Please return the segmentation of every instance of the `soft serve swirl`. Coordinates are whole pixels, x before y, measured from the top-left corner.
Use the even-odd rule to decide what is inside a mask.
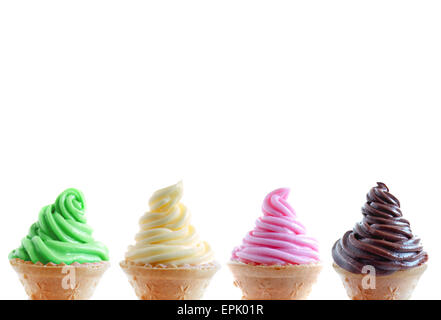
[[[92,228],[86,224],[85,211],[85,203],[83,194],[78,190],[72,188],[64,191],[57,198],[54,204],[48,205],[42,208],[39,214],[38,221],[32,225],[27,236],[23,239],[19,248],[12,251],[9,256],[9,259],[17,258],[35,263],[40,262],[44,264],[51,262],[57,264],[63,263],[70,264],[75,262],[82,263],[91,263],[98,262],[109,259],[107,248],[101,243],[95,241],[92,236]]]
[[[362,209],[363,220],[355,225],[352,231],[346,232],[343,237],[336,242],[333,247],[332,252],[335,263],[345,270],[355,273],[362,273],[363,266],[370,265],[375,266],[377,274],[389,274],[399,270],[402,270],[418,266],[427,261],[428,257],[427,253],[424,251],[419,238],[413,235],[408,221],[402,217],[399,200],[389,192],[388,188],[384,183],[378,182],[376,186],[371,189],[367,195],[367,201]]]
[[[197,265],[213,262],[213,254],[209,245],[205,242],[200,240],[194,228],[190,223],[190,214],[185,205],[180,202],[183,194],[183,184],[180,182],[176,184],[156,191],[149,200],[150,211],[146,212],[139,221],[140,229],[135,238],[136,244],[129,247],[126,256],[127,260],[139,263],[155,265],[159,264],[170,265]]]
[[[234,249],[232,259],[240,262],[264,265],[308,264],[319,262],[318,244],[317,240],[306,235],[305,228],[298,220],[294,210],[287,201],[290,189],[282,188],[269,193],[264,200],[262,207],[263,215],[256,222],[255,228],[246,235],[241,246]]]

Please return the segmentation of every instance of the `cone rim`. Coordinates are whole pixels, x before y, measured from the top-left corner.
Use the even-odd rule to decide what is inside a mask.
[[[376,275],[376,278],[382,278],[403,277],[414,274],[418,274],[420,275],[425,272],[428,266],[426,262],[421,265],[407,269],[395,271],[394,273],[383,275],[385,274]],[[334,262],[333,261],[332,265],[335,271],[339,274],[341,274],[353,277],[362,277],[366,276],[366,274],[360,273],[354,273],[342,268]]]
[[[261,265],[246,263],[234,260],[231,260],[226,264],[231,267],[237,266],[253,268],[264,270],[294,270],[307,269],[322,268],[324,264],[320,261],[314,263],[302,264],[296,264],[276,265],[278,264],[272,265]]]
[[[119,264],[122,269],[126,269],[135,267],[147,270],[152,270],[175,271],[195,271],[214,270],[218,271],[221,267],[217,261],[213,261],[209,263],[197,265],[181,265],[183,266],[177,265],[168,264],[160,265],[153,265],[139,262],[135,262],[130,260],[125,259],[119,263]]]
[[[63,268],[67,266],[71,267],[80,268],[99,269],[104,268],[106,269],[111,266],[109,261],[104,261],[89,263],[81,263],[75,262],[69,265],[64,263],[56,264],[51,262],[44,264],[40,262],[34,263],[32,261],[28,261],[17,258],[8,260],[13,268],[21,266],[33,267],[44,268],[50,269]]]

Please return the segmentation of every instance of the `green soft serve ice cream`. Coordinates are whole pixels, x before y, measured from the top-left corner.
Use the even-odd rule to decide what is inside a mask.
[[[20,247],[12,251],[9,255],[9,259],[20,259],[34,263],[40,262],[44,264],[50,263],[59,264],[63,263],[69,265],[75,262],[80,263],[94,263],[109,260],[108,251],[105,245],[94,240],[92,236],[93,229],[86,223],[85,212],[86,207],[83,194],[78,190],[71,188],[61,193],[57,198],[54,204],[48,205],[42,208],[39,214],[38,221],[32,225],[27,236],[22,239]]]

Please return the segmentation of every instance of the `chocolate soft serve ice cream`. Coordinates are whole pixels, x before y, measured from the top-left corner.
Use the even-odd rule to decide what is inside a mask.
[[[376,186],[371,189],[367,195],[367,201],[362,209],[363,220],[355,225],[353,229],[347,233],[333,245],[332,252],[335,268],[342,277],[349,296],[354,299],[408,299],[420,276],[425,270],[428,257],[422,246],[420,238],[413,234],[408,220],[404,219],[400,207],[400,201],[390,193],[388,187],[383,183],[379,182]],[[376,279],[376,288],[363,288],[360,284],[361,279],[367,274],[366,267],[374,267]],[[400,281],[396,281],[399,277]]]

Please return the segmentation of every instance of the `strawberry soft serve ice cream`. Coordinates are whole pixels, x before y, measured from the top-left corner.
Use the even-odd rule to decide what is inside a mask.
[[[265,197],[262,208],[263,216],[257,219],[255,228],[246,235],[241,245],[234,249],[229,266],[235,279],[235,285],[241,289],[243,294],[243,299],[254,300],[295,300],[307,298],[322,268],[320,261],[318,249],[318,243],[316,239],[307,235],[304,226],[300,223],[294,210],[287,202],[290,189],[280,188],[270,193]]]
[[[294,265],[315,263],[319,261],[318,243],[316,239],[307,235],[304,226],[300,223],[294,210],[287,201],[289,190],[288,188],[280,188],[268,194],[265,198],[262,206],[263,216],[257,219],[255,228],[246,235],[241,246],[234,249],[232,256],[232,260],[247,263],[263,265],[281,265],[292,264]]]

